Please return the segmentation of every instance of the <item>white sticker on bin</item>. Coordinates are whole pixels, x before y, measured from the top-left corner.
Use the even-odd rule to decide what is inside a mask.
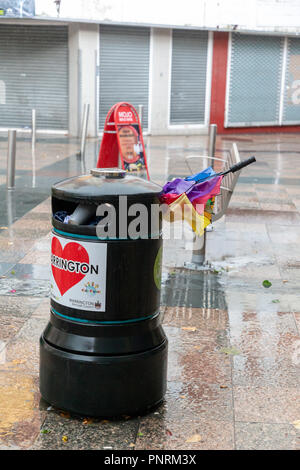
[[[105,312],[106,286],[107,254],[107,244],[97,242],[68,239],[55,234],[52,236],[51,253],[51,298],[58,304],[71,308],[88,311],[94,311]]]

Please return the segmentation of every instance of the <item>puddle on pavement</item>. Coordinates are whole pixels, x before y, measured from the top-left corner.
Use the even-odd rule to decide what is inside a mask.
[[[5,443],[11,441],[22,446],[26,446],[26,442],[35,429],[34,423],[35,409],[35,382],[34,378],[30,376],[18,375],[14,373],[9,373],[5,375],[4,385],[0,385],[1,403],[6,406],[1,406],[0,413],[0,443]]]
[[[7,278],[3,279],[0,279],[0,295],[26,296],[35,297],[45,297],[49,296],[50,292],[50,284],[48,280],[27,280],[11,278]]]
[[[25,281],[27,282],[39,280],[37,281],[50,281],[50,274],[51,270],[50,265],[43,265],[19,263],[13,266],[12,268],[7,270],[4,277],[6,278]],[[1,263],[0,265],[0,271],[1,269]]]
[[[162,280],[162,287],[161,304],[169,306],[183,306],[195,308],[209,308],[227,310],[224,288],[219,277],[214,273],[210,271],[195,271],[184,269],[174,269],[168,273],[164,273]]]
[[[231,271],[238,272],[243,268],[249,266],[265,266],[270,264],[270,258],[266,257],[267,258],[259,258],[259,262],[252,256],[250,257],[245,256],[241,257],[232,257],[219,261],[215,261],[211,263],[210,268],[212,270],[222,270],[227,272]]]

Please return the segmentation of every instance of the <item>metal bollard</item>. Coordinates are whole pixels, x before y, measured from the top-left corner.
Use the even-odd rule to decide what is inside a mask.
[[[192,255],[191,263],[195,264],[196,266],[199,265],[204,265],[205,261],[206,241],[206,229],[204,229],[204,233],[200,240],[196,235],[196,241],[195,239]]]
[[[8,141],[7,162],[7,189],[13,189],[15,185],[15,174],[16,152],[16,130],[9,130],[8,133]]]
[[[36,110],[34,109],[32,109],[32,122],[31,129],[32,147],[32,153],[33,155],[35,151],[36,139]]]
[[[139,119],[142,126],[143,111],[143,109],[144,105],[140,104],[138,106],[138,111]]]
[[[85,104],[84,106],[82,123],[81,136],[81,141],[80,154],[81,158],[84,158],[85,154],[86,139],[88,123],[89,113],[89,104]]]
[[[32,117],[31,132],[31,136],[32,142],[31,140],[32,159],[32,187],[35,187],[36,183],[36,110],[32,108]]]
[[[208,153],[210,160],[209,165],[213,167],[212,168],[214,167],[214,162],[213,158],[215,157],[215,147],[216,143],[217,125],[215,124],[211,124],[209,127],[208,147]]]

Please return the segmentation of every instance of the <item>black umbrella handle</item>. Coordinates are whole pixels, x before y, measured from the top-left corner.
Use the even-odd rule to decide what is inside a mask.
[[[256,162],[256,158],[253,156],[249,158],[234,165],[228,170],[224,173],[222,174],[234,173],[251,164],[255,162]]]
[[[232,173],[236,172],[249,165],[255,162],[256,162],[256,158],[253,156],[236,164],[231,167],[226,171],[210,175],[204,179],[196,180],[188,191],[196,184],[200,183],[205,182],[209,179],[211,179],[218,176],[224,176],[230,173]]]

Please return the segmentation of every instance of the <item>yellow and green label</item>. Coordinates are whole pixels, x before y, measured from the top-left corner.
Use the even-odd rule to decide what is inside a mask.
[[[162,267],[162,246],[161,246],[158,251],[154,264],[154,281],[156,285],[156,286],[159,290],[161,289],[161,285]]]

